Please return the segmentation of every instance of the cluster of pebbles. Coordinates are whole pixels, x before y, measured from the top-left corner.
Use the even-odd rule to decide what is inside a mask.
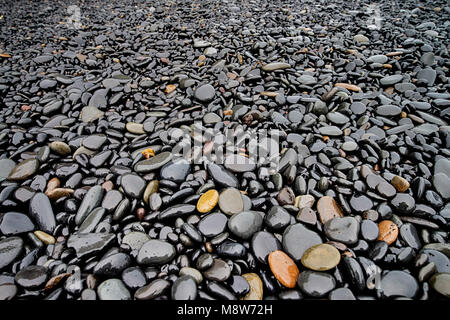
[[[376,1],[297,1],[108,1],[82,2],[72,1],[5,1],[0,6],[0,300],[17,299],[125,299],[219,299],[240,300],[307,299],[443,299],[450,297],[450,177],[449,8],[447,1]],[[214,135],[200,139],[204,154],[212,153],[227,129],[238,140],[250,131],[276,130],[280,153],[278,171],[272,172],[262,158],[241,164],[250,154],[245,144],[224,144],[231,153],[225,160],[196,163],[175,156],[174,150],[183,134],[191,138],[197,124]]]

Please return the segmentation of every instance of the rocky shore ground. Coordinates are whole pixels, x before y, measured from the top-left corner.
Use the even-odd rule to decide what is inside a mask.
[[[0,4],[0,299],[93,300],[248,300],[323,299],[337,300],[410,299],[434,300],[450,298],[450,126],[449,57],[450,8],[447,1],[290,1],[125,1],[6,1]],[[252,145],[251,136],[263,133],[265,137]]]

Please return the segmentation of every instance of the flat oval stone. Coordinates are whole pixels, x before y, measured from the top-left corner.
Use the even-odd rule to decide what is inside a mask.
[[[265,216],[264,219],[265,224],[269,227],[276,230],[280,230],[285,228],[289,224],[291,220],[291,216],[287,210],[280,206],[273,206]]]
[[[126,287],[122,280],[118,279],[109,279],[102,282],[97,289],[97,293],[100,300],[131,300],[131,296],[129,291]]]
[[[98,262],[93,271],[94,274],[100,276],[114,277],[120,275],[120,273],[132,264],[131,259],[129,255],[125,253],[120,252],[115,254],[109,255],[103,258]]]
[[[142,135],[140,134],[145,134],[145,132],[143,124],[139,123],[129,122],[126,124],[126,128],[128,132],[135,134]]]
[[[377,239],[379,241],[385,241],[389,245],[393,243],[397,239],[399,231],[397,225],[393,222],[389,220],[382,220],[378,225],[379,231],[379,235]]]
[[[96,227],[105,215],[106,211],[105,209],[101,207],[97,207],[89,214],[80,226],[78,230],[79,233],[89,233],[94,231]]]
[[[243,277],[239,275],[232,275],[227,281],[227,283],[232,290],[236,295],[240,297],[247,294],[250,290],[250,286],[247,280]]]
[[[15,181],[20,181],[25,180],[32,176],[39,168],[39,161],[36,159],[31,158],[23,161],[18,164],[13,168],[8,177],[8,180]]]
[[[299,275],[299,271],[298,268],[292,259],[286,254],[283,251],[277,250],[270,253],[268,257],[269,266],[276,279],[284,286],[288,288],[294,288],[296,284],[297,279]]]
[[[48,196],[41,192],[38,192],[31,198],[29,206],[29,213],[31,217],[35,220],[37,224],[39,229],[45,232],[52,234],[56,226],[56,222],[54,213]]]
[[[175,247],[171,244],[165,241],[152,239],[145,243],[140,249],[138,254],[137,259],[138,264],[154,266],[157,265],[161,265],[169,262],[175,257],[176,253]]]
[[[0,182],[8,178],[8,177],[16,165],[16,164],[13,160],[9,159],[0,159]]]
[[[416,279],[408,273],[403,271],[393,270],[385,274],[381,279],[380,284],[380,288],[377,292],[378,295],[383,298],[387,298],[404,297],[412,299],[416,297],[419,292],[419,286]]]
[[[242,300],[262,300],[263,298],[263,285],[262,281],[259,276],[255,273],[246,273],[241,275],[248,282],[250,286],[250,290],[245,296],[240,299]]]
[[[334,218],[326,222],[324,226],[324,231],[327,237],[335,241],[341,242],[348,245],[354,244],[358,241],[358,237],[360,226],[358,222],[355,218],[351,217],[344,217],[340,218]]]
[[[221,213],[213,213],[208,215],[207,215],[200,220],[197,226],[198,230],[206,237],[213,237],[218,235],[225,231],[228,221],[228,217]]]
[[[170,161],[172,158],[172,153],[170,152],[162,152],[149,159],[144,160],[139,162],[134,166],[134,170],[138,173],[147,173],[156,170],[160,168]]]
[[[74,249],[77,255],[77,257],[81,258],[85,256],[89,256],[98,253],[104,249],[115,239],[115,235],[110,233],[89,233],[83,234],[79,233],[75,233],[69,237],[67,243],[67,247],[70,247]]]
[[[215,90],[213,86],[209,84],[205,84],[205,85],[200,86],[196,89],[194,93],[194,97],[198,100],[202,102],[209,102],[213,100],[215,96]]]
[[[387,198],[391,198],[395,196],[396,192],[396,191],[395,187],[391,184],[387,182],[382,182],[378,184],[376,188],[377,191],[382,197]]]
[[[311,297],[318,298],[323,297],[335,288],[336,284],[336,280],[332,275],[325,273],[307,270],[302,272],[298,278],[297,283],[302,292]]]
[[[399,82],[403,80],[403,76],[398,74],[394,75],[392,75],[384,77],[381,80],[380,78],[380,83],[385,86],[393,85],[394,84]]]
[[[363,239],[369,242],[371,242],[377,240],[380,234],[378,225],[373,221],[365,219],[361,222],[360,229],[361,235]]]
[[[127,245],[130,246],[131,250],[140,250],[144,244],[148,242],[151,238],[148,234],[141,232],[134,231],[125,235],[122,240],[122,243]]]
[[[189,267],[183,267],[182,269],[181,267],[179,274],[180,276],[184,276],[185,275],[190,276],[194,279],[197,284],[199,284],[203,281],[203,277],[201,273],[201,272],[196,269]]]
[[[123,199],[124,198],[123,193],[117,190],[109,190],[105,195],[105,196],[102,201],[101,206],[109,213],[113,212],[119,204]]]
[[[217,281],[221,282],[227,280],[230,276],[232,271],[230,267],[224,260],[220,259],[214,259],[213,265],[208,269],[204,271],[203,272],[204,277],[209,280],[213,281]]]
[[[352,209],[358,213],[362,213],[365,211],[372,209],[373,205],[373,203],[367,196],[363,195],[357,196],[358,195],[353,195],[350,200],[349,202]]]
[[[133,173],[125,173],[125,174],[121,176],[121,185],[126,195],[127,195],[133,198],[138,199],[142,198],[146,184],[145,180],[138,175]]]
[[[343,217],[343,213],[341,209],[333,198],[328,196],[323,196],[318,200],[317,205],[317,210],[319,214],[319,217],[323,225],[324,224],[328,221],[336,217]]]
[[[321,237],[315,232],[308,229],[300,223],[299,223],[288,226],[283,233],[282,244],[285,252],[296,261],[300,261],[305,251],[315,245],[323,243]]]
[[[286,205],[294,205],[295,203],[295,195],[293,191],[290,187],[283,187],[279,192],[277,196],[277,199],[279,203],[281,206]]]
[[[251,246],[254,254],[256,258],[259,262],[263,264],[267,264],[267,258],[270,253],[277,250],[281,250],[282,246],[280,242],[273,234],[266,231],[259,231],[253,235],[251,242]]]
[[[241,194],[239,190],[231,187],[232,188],[227,188],[220,193],[218,203],[221,211],[226,214],[231,215],[242,212],[244,209],[244,205],[243,200]]]
[[[171,294],[172,300],[195,300],[197,296],[197,287],[196,283],[192,277],[188,275],[186,275],[179,277],[173,284],[171,290]]]
[[[0,232],[6,236],[15,235],[32,231],[35,229],[35,225],[33,223],[27,215],[17,212],[7,212],[7,213],[0,215]]]
[[[23,247],[24,243],[22,239],[13,235],[12,237],[8,237],[0,240],[0,270],[7,266],[12,262],[16,260],[17,257],[21,254]]]
[[[129,288],[133,290],[138,289],[146,285],[147,281],[146,277],[143,271],[138,267],[129,267],[122,271],[121,278],[125,285]]]
[[[17,286],[13,284],[1,284],[0,287],[0,301],[12,300],[16,295],[18,290],[17,291]]]
[[[317,271],[326,271],[332,269],[338,265],[340,261],[340,254],[338,250],[334,246],[327,244],[318,244],[306,250],[301,259],[302,264],[306,267],[312,270]]]
[[[99,185],[91,187],[85,195],[78,209],[77,213],[75,217],[75,224],[80,225],[84,220],[94,208],[100,206],[104,193],[104,189]]]
[[[22,287],[26,289],[33,289],[38,288],[44,285],[47,279],[47,268],[43,266],[34,265],[30,265],[21,270],[16,274],[15,279],[16,283]]]
[[[228,221],[228,227],[231,232],[238,237],[244,239],[248,239],[256,232],[260,230],[262,225],[263,221],[261,214],[255,211],[244,211],[233,215]]]
[[[448,273],[437,273],[432,276],[429,282],[432,288],[439,293],[447,297],[448,298],[450,298],[450,274]]]
[[[271,62],[273,63],[269,63],[262,66],[261,69],[267,72],[271,72],[273,71],[280,70],[284,69],[291,68],[290,64],[281,62]]]
[[[228,187],[239,188],[239,180],[230,172],[223,167],[213,163],[208,163],[207,168],[208,172],[211,176],[214,181],[220,185],[224,187]]]
[[[415,206],[415,201],[413,197],[408,194],[404,193],[397,193],[395,197],[391,199],[391,201],[390,202],[394,209],[401,214],[408,214],[410,213],[414,210]]]
[[[211,211],[217,204],[219,199],[219,194],[217,190],[211,189],[204,193],[199,199],[197,203],[197,210],[201,213],[207,213]]]
[[[161,179],[165,179],[173,181],[177,183],[184,182],[186,178],[186,177],[190,172],[190,164],[187,160],[183,159],[176,159],[172,160],[166,164],[161,168],[160,175]]]
[[[329,300],[356,300],[356,298],[351,290],[347,288],[343,287],[344,288],[338,288],[331,291],[328,297],[329,297]]]
[[[253,171],[256,169],[256,164],[252,158],[248,158],[244,156],[237,154],[233,154],[225,157],[224,162],[224,167],[229,170],[235,173],[239,173]]]
[[[170,282],[164,279],[156,279],[151,282],[147,285],[143,287],[140,288],[136,291],[134,296],[136,300],[150,300],[159,297],[169,289],[171,284]]]
[[[186,215],[195,212],[196,208],[196,206],[195,205],[185,204],[178,204],[164,210],[158,215],[158,219],[162,220],[164,219],[168,219],[181,217]]]
[[[392,116],[396,116],[400,114],[402,110],[400,107],[393,105],[383,105],[376,108],[376,113],[381,116],[392,117]]]

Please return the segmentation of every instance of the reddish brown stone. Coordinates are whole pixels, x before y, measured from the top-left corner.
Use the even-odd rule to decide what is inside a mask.
[[[341,209],[333,198],[329,196],[322,196],[317,203],[317,210],[319,214],[319,217],[322,223],[323,224],[327,222],[327,221],[336,217],[343,217],[343,214]]]
[[[297,266],[291,258],[287,254],[279,250],[277,250],[270,253],[268,259],[269,265],[272,272],[277,280],[284,286],[288,288],[293,288],[296,286],[296,282],[299,275],[299,270]]]
[[[399,231],[397,225],[393,222],[389,220],[385,220],[383,221],[382,221],[378,224],[379,228],[379,236],[377,240],[381,241],[385,241],[388,245],[392,244],[397,239]]]

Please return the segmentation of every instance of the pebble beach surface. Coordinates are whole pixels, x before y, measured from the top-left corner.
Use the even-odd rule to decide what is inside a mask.
[[[442,300],[450,298],[450,125],[449,57],[450,8],[447,1],[257,1],[16,1],[0,2],[0,300],[215,300],[278,300],[295,299],[365,300],[402,299]],[[275,132],[278,151],[276,171],[263,157],[252,160],[252,146],[246,144],[246,133]],[[203,162],[176,156],[183,139],[199,144]],[[220,147],[229,152],[223,157],[214,152]],[[193,132],[200,127],[204,134],[199,138]],[[226,134],[233,136],[235,143],[227,141]]]

